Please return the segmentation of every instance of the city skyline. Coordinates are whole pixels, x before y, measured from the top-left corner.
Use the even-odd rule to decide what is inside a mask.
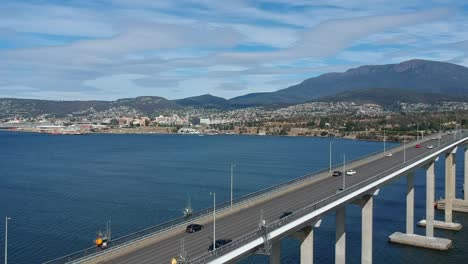
[[[0,68],[3,77],[0,83],[0,97],[30,98],[60,100],[108,100],[145,95],[162,96],[171,100],[208,93],[227,98],[254,92],[266,92],[278,90],[323,73],[341,71],[360,65],[393,63],[414,58],[445,61],[468,66],[467,41],[464,37],[468,23],[468,6],[452,1],[397,1],[389,5],[381,1],[333,1],[326,3],[302,1],[292,4],[282,0],[262,1],[239,1],[221,4],[216,1],[179,1],[172,3],[145,1],[110,0],[97,3],[42,1],[6,1],[0,8],[0,58],[3,62]]]

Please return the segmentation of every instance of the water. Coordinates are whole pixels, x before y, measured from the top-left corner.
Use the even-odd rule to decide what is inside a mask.
[[[111,218],[113,235],[117,237],[180,216],[190,195],[194,210],[210,207],[212,199],[209,193],[215,191],[219,201],[228,201],[230,193],[230,162],[236,163],[234,196],[236,197],[327,167],[329,162],[328,157],[329,139],[294,137],[221,136],[144,135],[107,135],[61,136],[36,134],[0,132],[0,217],[10,216],[9,229],[9,263],[38,263],[91,246],[97,230],[104,230],[106,221]],[[466,261],[468,237],[468,232],[447,232],[436,230],[436,235],[453,239],[456,247],[447,252],[437,252],[388,244],[388,236],[395,231],[404,231],[406,183],[404,178],[383,188],[374,201],[374,262],[379,263],[404,263],[408,262],[445,263]],[[332,263],[334,254],[334,216],[325,217],[321,227],[315,231],[315,260],[321,263]],[[382,149],[382,143],[333,139],[333,163],[340,163],[344,150],[348,160]],[[358,206],[347,206],[347,256],[350,263],[360,263],[360,215]],[[422,172],[418,172],[415,179],[416,187],[415,220],[423,219],[424,214],[424,179]],[[292,239],[285,239],[282,244],[282,263],[299,263],[299,243]],[[443,163],[436,164],[436,197],[443,196]],[[262,255],[246,258],[242,263],[267,263],[267,258]],[[455,213],[453,219],[468,226],[468,216]],[[463,163],[458,154],[457,175],[462,175]],[[4,228],[0,228],[0,233],[3,245]],[[458,186],[462,187],[462,177],[458,176]],[[424,229],[416,228],[417,233],[423,233]],[[440,220],[443,216],[439,211],[436,215]],[[461,190],[457,188],[460,198]],[[0,255],[3,260],[3,249]]]

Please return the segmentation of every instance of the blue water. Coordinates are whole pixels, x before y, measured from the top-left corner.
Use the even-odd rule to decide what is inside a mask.
[[[329,139],[298,137],[218,136],[145,135],[101,135],[69,136],[0,132],[0,217],[9,216],[13,218],[9,223],[9,263],[38,263],[91,246],[97,230],[105,228],[105,222],[111,218],[113,235],[117,237],[180,216],[189,195],[195,210],[210,206],[212,199],[209,193],[215,191],[219,201],[227,201],[229,197],[230,162],[236,163],[235,174],[235,198],[239,196],[327,167],[329,162],[328,157]],[[468,232],[448,232],[436,231],[436,235],[453,239],[456,247],[447,252],[437,252],[388,244],[387,237],[395,231],[404,231],[406,182],[402,179],[382,189],[379,196],[374,200],[374,262],[379,263],[404,263],[412,261],[417,263],[466,262]],[[315,260],[321,263],[332,263],[334,252],[334,217],[329,215],[315,233]],[[347,256],[350,263],[360,263],[360,215],[358,206],[347,206]],[[382,149],[382,143],[333,139],[333,163],[340,163],[343,152],[350,159]],[[298,242],[292,239],[283,239],[282,263],[298,263],[299,251]],[[417,220],[424,217],[424,176],[417,173],[415,215]],[[443,164],[437,163],[436,197],[443,196]],[[256,256],[245,259],[242,263],[267,263],[265,256]],[[455,220],[468,226],[468,217],[461,214],[454,214]],[[459,159],[457,169],[458,175],[462,175],[463,163]],[[0,233],[3,245],[4,228],[0,228]],[[462,180],[460,176],[456,179],[462,187]],[[423,233],[424,229],[416,228],[416,232]],[[0,255],[3,260],[3,249]]]

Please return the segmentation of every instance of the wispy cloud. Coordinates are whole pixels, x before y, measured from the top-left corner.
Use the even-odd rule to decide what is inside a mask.
[[[328,71],[338,71],[361,64],[390,63],[415,57],[456,62],[467,66],[468,19],[464,7],[456,1],[393,1],[390,6],[387,1],[354,1],[334,0],[325,2],[300,0],[296,1],[278,0],[261,1],[253,0],[226,1],[206,0],[155,1],[149,0],[105,0],[93,2],[73,1],[66,2],[33,0],[22,2],[6,0],[0,8],[0,97],[26,97],[60,99],[111,99],[144,95],[156,95],[174,98],[210,93],[225,97],[234,97],[248,92],[273,91]]]

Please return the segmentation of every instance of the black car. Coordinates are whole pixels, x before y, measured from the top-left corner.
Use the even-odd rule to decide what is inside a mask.
[[[284,218],[292,214],[292,212],[284,212],[280,217],[280,219]]]
[[[340,171],[334,171],[332,175],[333,176],[338,177],[336,176],[341,176],[342,174],[342,172]]]
[[[203,225],[195,224],[191,224],[187,226],[186,231],[188,233],[193,233],[199,231],[203,229]]]
[[[233,241],[229,239],[218,239],[220,240],[216,240],[216,249],[225,245]],[[211,251],[213,250],[213,244],[210,245],[208,250]]]

